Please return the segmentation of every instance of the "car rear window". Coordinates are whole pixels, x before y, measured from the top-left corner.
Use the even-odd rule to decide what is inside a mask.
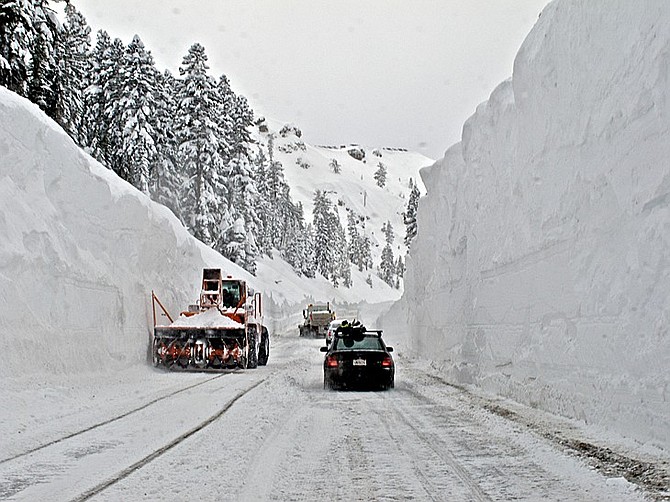
[[[383,350],[383,348],[379,337],[375,336],[366,336],[361,339],[357,340],[352,337],[337,338],[335,342],[335,350]]]

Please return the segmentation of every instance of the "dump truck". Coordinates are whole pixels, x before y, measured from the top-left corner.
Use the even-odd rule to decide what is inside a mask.
[[[199,299],[196,304],[191,305],[174,320],[152,290],[152,304],[154,324],[151,350],[154,365],[174,369],[210,369],[255,368],[259,365],[266,365],[269,357],[270,343],[268,330],[263,324],[262,297],[260,292],[256,292],[243,280],[229,276],[224,277],[221,269],[207,268],[203,270]],[[157,325],[157,306],[171,324]]]
[[[335,317],[335,313],[331,310],[330,303],[324,304],[309,304],[306,309],[303,309],[304,322],[298,326],[300,335],[302,337],[310,336],[316,338],[320,337],[325,338],[329,324]]]

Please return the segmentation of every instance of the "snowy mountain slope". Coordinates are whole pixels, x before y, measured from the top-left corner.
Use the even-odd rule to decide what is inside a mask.
[[[662,2],[611,1],[606,9],[598,2],[555,0],[546,8],[517,55],[512,79],[501,84],[464,125],[462,142],[453,146],[437,164],[421,172],[429,193],[419,204],[418,222],[420,230],[409,260],[403,297],[385,323],[394,334],[411,333],[405,344],[443,367],[450,378],[544,409],[612,430],[642,442],[670,449],[670,345],[667,338],[670,321],[670,168],[670,106],[668,79],[670,36],[670,7]]]
[[[291,188],[291,195],[295,202],[301,202],[305,211],[305,221],[311,224],[315,190],[327,191],[340,216],[342,227],[347,228],[347,211],[351,210],[366,218],[366,231],[372,242],[373,262],[378,265],[385,242],[381,227],[390,220],[395,233],[394,256],[407,254],[403,242],[405,230],[402,214],[406,210],[410,191],[410,179],[419,185],[422,194],[426,192],[419,175],[420,169],[433,164],[433,160],[417,153],[394,148],[375,148],[357,145],[315,146],[304,143],[295,131],[301,131],[294,125],[266,119],[261,123],[268,128],[264,133],[255,128],[254,137],[260,144],[267,145],[270,134],[274,139],[274,156],[282,163],[286,179]],[[387,168],[387,179],[384,189],[378,186],[374,177],[380,162]],[[349,154],[350,149],[362,151],[365,155],[360,161]],[[334,173],[330,166],[333,159],[342,167],[339,174]],[[288,132],[280,133],[287,126]]]
[[[168,209],[153,202],[81,151],[62,130],[33,104],[0,87],[0,342],[11,349],[5,356],[0,372],[2,377],[33,372],[65,373],[94,371],[145,363],[152,322],[149,294],[153,290],[174,314],[196,299],[202,267],[222,267],[227,273],[248,279],[253,286],[266,294],[268,311],[277,317],[269,323],[288,323],[291,312],[300,312],[306,298],[330,299],[338,302],[387,301],[400,295],[376,278],[373,290],[367,286],[353,290],[335,289],[325,280],[309,280],[295,276],[280,258],[262,260],[254,278],[189,235]],[[358,284],[364,284],[364,277],[357,277]]]

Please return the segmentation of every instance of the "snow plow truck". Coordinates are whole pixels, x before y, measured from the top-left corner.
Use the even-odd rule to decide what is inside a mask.
[[[183,311],[177,319],[173,319],[152,290],[152,306],[154,322],[152,345],[152,357],[154,366],[161,366],[170,369],[200,369],[255,368],[259,365],[266,365],[269,357],[269,332],[263,324],[261,293],[252,291],[244,280],[223,276],[221,269],[209,268],[203,269],[201,290],[197,304],[189,306],[187,311]],[[170,325],[157,325],[156,304],[170,321]]]
[[[335,314],[332,310],[329,302],[325,304],[310,304],[303,311],[304,322],[298,326],[299,330],[299,335],[302,337],[310,336],[316,338],[320,337],[325,338],[328,327],[331,321],[335,319]]]

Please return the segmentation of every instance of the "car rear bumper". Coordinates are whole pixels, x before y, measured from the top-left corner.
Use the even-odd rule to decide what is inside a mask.
[[[378,368],[347,368],[343,369],[339,368],[324,368],[324,373],[325,381],[333,386],[351,388],[368,388],[389,387],[393,385],[394,377],[394,368]]]

